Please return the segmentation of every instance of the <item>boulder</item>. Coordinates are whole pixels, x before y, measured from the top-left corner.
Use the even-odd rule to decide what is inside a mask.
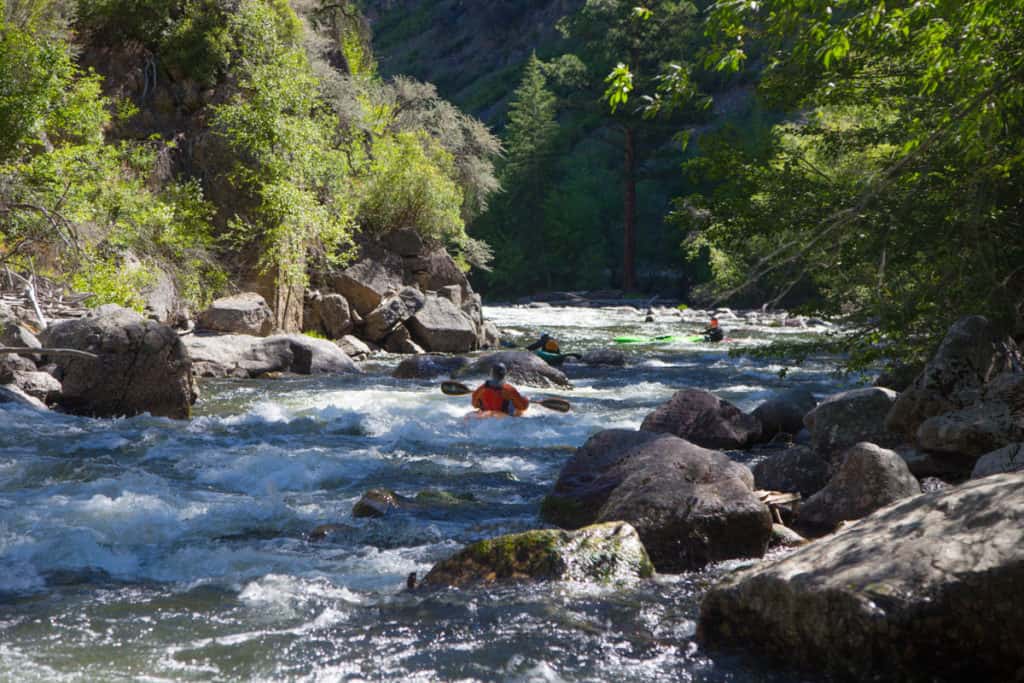
[[[999,338],[994,325],[982,316],[970,316],[957,321],[950,329],[933,357],[910,387],[896,401],[886,419],[887,429],[911,439],[916,437],[918,429],[926,419],[961,409],[977,402],[986,384],[1002,372],[1020,366],[1020,354],[1012,340]]]
[[[448,299],[428,295],[422,308],[413,315],[407,323],[414,340],[429,351],[458,353],[470,351],[476,348],[478,343],[478,333],[473,321]]]
[[[484,379],[490,374],[491,367],[499,362],[505,364],[508,370],[507,380],[514,384],[522,384],[540,387],[571,387],[569,381],[565,374],[547,363],[534,354],[526,351],[502,351],[480,357],[455,373],[454,377],[461,379],[477,378]]]
[[[710,562],[740,557],[760,557],[765,553],[773,524],[769,510],[754,493],[753,477],[749,469],[718,452],[708,450],[672,435],[624,430],[606,430],[593,435],[565,464],[552,492],[542,501],[541,516],[545,521],[569,528],[620,520],[633,524],[658,571],[680,571],[700,568]]]
[[[0,317],[0,346],[24,348],[40,348],[41,344],[35,335],[29,330],[12,317]]]
[[[321,330],[331,339],[340,339],[354,330],[354,322],[348,301],[341,294],[326,294],[313,304],[313,308]]]
[[[500,347],[501,343],[501,332],[495,324],[486,320],[480,326],[478,343],[480,349],[495,349]]]
[[[360,316],[366,316],[381,304],[386,293],[400,290],[404,285],[402,273],[403,266],[401,257],[385,250],[373,249],[371,254],[365,255],[355,263],[342,271],[331,276],[329,280],[329,288],[344,297]]]
[[[937,478],[947,481],[959,482],[968,479],[973,464],[971,460],[958,455],[954,455],[925,452],[912,447],[903,446],[895,449],[907,465],[911,473],[920,480],[927,478]]]
[[[701,604],[697,637],[706,648],[742,648],[834,681],[1017,681],[1024,666],[1024,652],[1018,635],[1024,630],[1024,613],[1020,599],[1024,578],[1024,473],[986,477],[940,493],[926,494],[898,503],[777,560],[731,575],[708,592]]]
[[[609,522],[572,531],[546,529],[508,535],[477,542],[434,566],[421,583],[422,587],[437,588],[524,581],[590,581],[602,583],[617,583],[652,577],[654,570],[635,529],[623,522]]]
[[[825,456],[832,456],[859,442],[870,442],[885,447],[893,447],[902,442],[900,436],[889,432],[885,426],[886,417],[897,397],[894,391],[879,387],[864,387],[829,396],[805,416],[804,423],[811,433],[812,445],[815,450]]]
[[[922,449],[940,453],[957,455],[973,460],[983,454],[1014,442],[1024,441],[1024,415],[1016,411],[1007,403],[999,401],[981,403],[956,411],[926,419],[919,427],[917,433],[917,442]]]
[[[859,443],[842,453],[842,463],[835,475],[824,488],[813,495],[800,507],[797,520],[797,529],[811,535],[818,535],[831,532],[843,521],[860,519],[885,506],[905,498],[922,493],[920,485],[898,453],[884,449],[870,443]]]
[[[752,469],[757,489],[799,493],[804,498],[808,498],[826,486],[832,473],[829,462],[810,448],[803,446],[794,446],[770,455],[756,464]]]
[[[621,367],[626,365],[626,357],[624,352],[616,349],[592,349],[585,352],[582,357],[582,362],[588,366],[597,367],[607,366],[614,367]]]
[[[1024,443],[1015,443],[986,454],[982,455],[975,464],[970,476],[974,479],[1010,472],[1024,472]]]
[[[425,353],[424,349],[414,342],[411,338],[409,330],[403,325],[399,324],[385,340],[383,345],[385,350],[391,353],[402,354],[421,354]]]
[[[13,383],[26,394],[48,404],[52,403],[60,397],[62,387],[60,382],[47,372],[33,370],[28,372],[14,372]]]
[[[772,524],[772,533],[769,546],[773,548],[781,547],[786,548],[798,547],[810,542],[795,531],[781,524]]]
[[[196,394],[189,353],[176,332],[168,326],[145,320],[135,312],[115,306],[99,307],[90,317],[61,322],[49,327],[44,336],[44,346],[76,349],[98,354],[97,360],[68,357],[56,358],[63,377],[61,396],[55,401],[67,412],[100,417],[129,416],[147,412],[153,415],[181,419],[189,417]]]
[[[414,282],[424,291],[438,291],[447,286],[456,285],[461,289],[463,303],[473,293],[466,276],[452,258],[443,247],[436,247],[420,253],[418,257],[405,260],[405,267],[408,274],[408,281]]]
[[[47,410],[47,406],[40,400],[27,394],[15,384],[0,384],[0,404],[13,404],[40,410]]]
[[[400,510],[403,506],[403,499],[394,492],[386,489],[372,489],[363,495],[353,508],[353,517],[382,517],[394,510]]]
[[[744,413],[730,403],[720,399],[709,392],[698,389],[683,389],[675,393],[672,398],[645,418],[640,429],[646,431],[673,434],[705,448],[742,449],[758,441],[761,434],[761,425],[757,419]]]
[[[804,417],[817,406],[817,401],[809,391],[798,389],[792,389],[780,393],[768,399],[750,413],[762,423],[762,437],[767,440],[778,434],[786,434],[797,435],[804,427]]]
[[[197,321],[197,327],[202,330],[221,333],[266,336],[272,332],[274,327],[274,314],[261,294],[253,292],[247,292],[215,300],[210,307],[200,314]]]
[[[415,257],[422,251],[424,244],[422,237],[415,228],[408,227],[392,231],[384,235],[381,240],[390,252],[402,257],[409,258]]]
[[[470,363],[469,359],[459,356],[444,356],[432,354],[424,354],[402,360],[392,375],[396,379],[432,379],[440,377],[450,377]]]
[[[458,285],[449,285],[440,288],[437,292],[437,296],[443,299],[450,301],[455,307],[460,308],[462,304],[462,288]]]
[[[242,335],[224,335],[214,336],[192,335],[184,339],[194,362],[196,374],[203,377],[231,377],[244,378],[257,377],[270,372],[293,372],[299,374],[339,373],[359,372],[353,361],[337,346],[331,342],[302,335],[278,335],[265,338]]]
[[[410,287],[405,287],[396,294],[383,299],[379,305],[365,316],[363,327],[363,337],[369,341],[380,342],[392,332],[401,323],[407,320],[423,308],[426,300],[423,294],[417,289]]]
[[[18,354],[0,354],[0,384],[14,383],[17,375],[37,371],[36,363],[31,360],[31,357]]]
[[[370,354],[371,350],[369,346],[361,340],[352,335],[346,335],[336,341],[337,346],[347,355],[351,358],[356,359],[360,359]]]

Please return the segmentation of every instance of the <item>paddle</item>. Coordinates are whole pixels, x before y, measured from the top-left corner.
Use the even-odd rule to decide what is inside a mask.
[[[472,393],[472,389],[464,384],[454,381],[443,381],[440,388],[445,395],[454,396],[464,395]],[[568,412],[572,409],[569,402],[563,399],[553,398],[547,398],[537,401],[531,401],[548,409],[559,412]]]

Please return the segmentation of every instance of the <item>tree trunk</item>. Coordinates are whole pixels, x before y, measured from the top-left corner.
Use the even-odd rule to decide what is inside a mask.
[[[622,286],[625,291],[635,291],[637,287],[635,267],[636,237],[636,198],[635,149],[634,130],[628,126],[624,130],[624,222],[623,245],[623,275]]]

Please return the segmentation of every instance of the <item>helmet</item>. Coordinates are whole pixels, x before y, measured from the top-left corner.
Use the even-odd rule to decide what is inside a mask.
[[[491,367],[491,379],[495,381],[503,381],[507,374],[507,367],[504,363],[498,362]]]
[[[540,336],[540,339],[545,341],[551,338],[551,335],[547,332],[542,332]]]

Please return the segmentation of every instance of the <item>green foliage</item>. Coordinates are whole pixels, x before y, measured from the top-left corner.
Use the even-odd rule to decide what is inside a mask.
[[[558,131],[556,98],[548,89],[540,61],[534,52],[527,61],[520,84],[512,96],[505,135],[508,152],[504,168],[506,182],[524,184],[529,176],[536,178],[538,173],[542,178],[547,171],[554,151],[554,142]]]
[[[94,254],[89,254],[89,266],[73,273],[69,282],[73,289],[80,292],[89,292],[94,295],[85,301],[88,306],[94,307],[106,304],[116,304],[142,312],[144,307],[144,302],[140,294],[145,288],[152,284],[154,277],[152,273],[144,267],[126,268],[123,260],[113,257],[104,258]]]

